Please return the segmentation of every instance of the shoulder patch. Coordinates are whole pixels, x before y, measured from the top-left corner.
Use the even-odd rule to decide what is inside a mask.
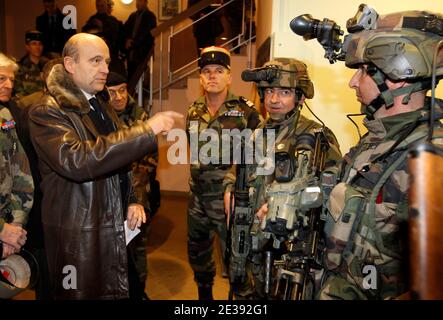
[[[249,100],[242,96],[240,96],[239,99],[248,106],[255,109],[255,106],[253,102]]]

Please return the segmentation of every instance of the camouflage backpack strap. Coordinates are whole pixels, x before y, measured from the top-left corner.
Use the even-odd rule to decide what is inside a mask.
[[[381,189],[388,179],[394,172],[398,167],[406,161],[408,155],[408,151],[406,148],[402,153],[390,166],[386,168],[384,172],[377,182],[373,189],[367,204],[366,212],[365,216],[368,220],[368,225],[371,227],[367,230],[376,230],[376,222],[375,211],[376,199]],[[374,236],[375,236],[377,245],[382,252],[394,257],[399,258],[401,257],[398,254],[386,248],[383,244],[380,233],[375,233]]]
[[[427,130],[420,129],[414,131],[409,135],[398,145],[397,149],[401,149],[402,153],[388,168],[386,168],[383,174],[379,179],[373,189],[367,208],[367,212],[371,229],[374,230],[375,228],[375,207],[376,199],[381,189],[387,180],[401,164],[405,162],[409,153],[409,146],[417,142],[426,138],[428,133]],[[380,234],[376,233],[376,240],[377,244],[382,251],[391,255],[398,257],[396,253],[391,251],[384,247]],[[402,202],[397,205],[404,207],[407,203],[408,200],[407,193]],[[443,138],[443,133],[434,134],[433,138]]]

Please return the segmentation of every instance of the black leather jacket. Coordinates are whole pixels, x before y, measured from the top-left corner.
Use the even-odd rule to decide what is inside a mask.
[[[49,93],[43,96],[40,102],[30,110],[30,129],[32,140],[38,155],[42,181],[41,188],[43,193],[42,210],[42,217],[49,269],[56,299],[119,299],[128,297],[127,255],[124,228],[124,209],[122,205],[118,169],[126,166],[157,148],[155,137],[147,122],[141,122],[129,128],[125,128],[105,136],[99,136],[89,116],[90,106],[86,99],[62,65],[56,65],[52,70],[47,81]],[[100,100],[117,127],[119,120],[106,101]]]

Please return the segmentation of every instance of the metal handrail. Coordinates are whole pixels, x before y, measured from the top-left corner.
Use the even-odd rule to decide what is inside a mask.
[[[187,77],[193,73],[199,70],[199,67],[196,67],[171,81],[166,85],[163,86],[162,90],[163,90],[178,82],[183,79]],[[230,49],[230,51],[234,50],[240,47],[241,47],[247,43],[249,43],[257,37],[253,35],[251,39],[248,39],[242,42],[238,45]],[[158,89],[153,90],[153,94],[155,94],[159,92],[160,90],[160,88],[156,88]],[[190,63],[196,63],[194,62],[200,60],[198,59],[195,60]],[[247,68],[251,68],[250,64]]]
[[[249,34],[248,39],[241,41],[241,39],[245,34],[245,24],[246,6],[248,1],[251,8],[254,0],[231,0],[221,5],[207,14],[188,25],[178,30],[174,31],[174,26],[209,6],[214,1],[203,0],[182,12],[174,18],[156,28],[152,32],[153,36],[160,37],[159,50],[160,55],[159,59],[158,82],[158,87],[154,90],[154,60],[152,56],[149,60],[149,98],[148,109],[152,109],[154,94],[158,94],[158,98],[160,103],[160,110],[162,110],[163,90],[168,89],[170,86],[187,77],[198,70],[198,67],[195,67],[174,79],[175,75],[189,68],[201,58],[198,58],[171,72],[171,41],[172,37],[202,20],[217,12],[235,1],[243,1],[242,20],[243,21],[241,33],[229,40],[221,44],[221,46],[226,46],[238,40],[238,45],[228,49],[232,51],[243,46],[248,45],[248,67],[252,66],[252,41],[256,38],[252,34],[252,18],[250,21]],[[164,58],[163,37],[165,33],[169,33],[167,47],[167,81],[163,84],[164,62]],[[143,77],[141,77],[138,83],[137,90],[139,98],[138,101],[143,101]]]
[[[165,31],[167,31],[170,27],[175,25],[179,23],[192,16],[213,3],[213,0],[201,0],[201,1],[183,11],[174,17],[161,24],[151,31],[151,33],[154,38],[156,37]]]
[[[173,37],[196,24],[201,21],[208,18],[210,16],[217,13],[218,11],[232,3],[237,0],[230,0],[207,14],[194,21],[190,24],[174,32],[173,32],[172,28],[170,34],[168,38],[168,49],[170,48],[171,40]],[[176,73],[180,70],[180,71],[183,70],[183,67],[178,70],[172,71],[171,73],[171,69],[170,60],[168,62],[168,71],[169,79],[171,82],[172,75]],[[198,58],[185,65],[188,66],[193,63],[198,62],[199,58]],[[244,22],[244,4],[243,6],[243,13],[242,18]],[[222,46],[228,45],[227,44],[227,43],[222,44]],[[167,53],[169,53],[168,57],[170,57],[170,52]]]

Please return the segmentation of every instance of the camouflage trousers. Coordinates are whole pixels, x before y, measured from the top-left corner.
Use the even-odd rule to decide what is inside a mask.
[[[367,296],[356,286],[352,284],[345,279],[339,274],[330,274],[318,293],[316,299],[323,300],[368,300]]]
[[[216,273],[216,269],[213,254],[213,244],[216,232],[220,240],[221,251],[224,259],[226,244],[227,231],[226,224],[226,216],[224,212],[223,196],[222,192],[218,193],[202,194],[191,192],[188,207],[188,256],[190,264],[194,272],[194,278],[197,284],[212,284]]]

